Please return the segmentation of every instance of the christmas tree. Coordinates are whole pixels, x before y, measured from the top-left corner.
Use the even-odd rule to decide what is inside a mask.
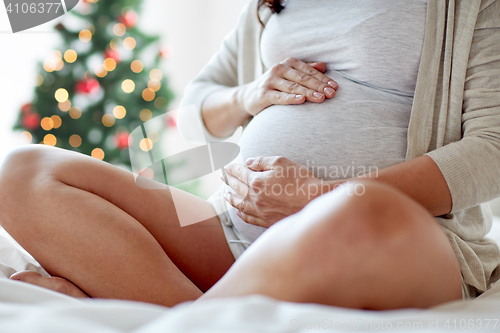
[[[67,14],[72,16],[67,24],[58,24],[55,28],[62,39],[62,46],[40,65],[33,101],[22,106],[14,129],[23,131],[21,135],[33,143],[39,143],[77,151],[111,163],[130,167],[128,147],[130,132],[143,123],[165,112],[169,103],[173,98],[173,94],[167,85],[166,78],[158,67],[165,54],[160,45],[158,36],[151,36],[144,33],[136,26],[140,0],[85,0]],[[163,128],[147,133],[148,141],[144,149],[152,149],[152,145],[160,143]],[[163,125],[175,125],[172,121]]]

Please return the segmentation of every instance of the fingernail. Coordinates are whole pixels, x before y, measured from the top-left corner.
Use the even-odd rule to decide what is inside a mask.
[[[238,210],[236,213],[237,216],[241,218],[242,216],[241,211]]]
[[[254,159],[255,158],[249,158],[246,160],[246,163],[247,165],[251,165],[253,163]]]
[[[334,81],[329,81],[328,84],[329,85],[335,89],[339,88],[338,87],[338,84]]]
[[[303,95],[295,95],[295,98],[299,100],[303,98]]]
[[[314,92],[313,95],[318,98],[322,98],[323,96],[323,94],[318,92]]]
[[[327,86],[324,90],[327,95],[330,95],[334,93],[336,91],[332,88],[328,87]]]

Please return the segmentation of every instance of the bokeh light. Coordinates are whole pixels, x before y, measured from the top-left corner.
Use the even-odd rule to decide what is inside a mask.
[[[128,37],[124,39],[123,43],[123,47],[128,50],[131,50],[135,48],[136,46],[136,40],[132,37]]]
[[[135,73],[140,73],[143,69],[143,63],[139,60],[134,60],[131,64],[131,70]]]
[[[123,91],[126,93],[130,93],[134,91],[135,87],[135,83],[131,79],[127,79],[123,81],[121,86]]]
[[[126,114],[126,110],[123,106],[119,105],[117,105],[113,110],[113,114],[115,118],[120,119],[124,118]]]
[[[159,97],[155,99],[154,104],[156,108],[160,110],[161,109],[165,108],[167,104],[167,100],[163,97]]]
[[[72,147],[76,148],[81,146],[82,142],[82,140],[80,136],[75,134],[69,138],[69,143]]]
[[[32,141],[32,135],[31,133],[27,131],[23,131],[20,135],[20,138],[23,143],[31,143]]]
[[[57,138],[52,134],[48,134],[44,137],[43,142],[44,144],[50,146],[55,146],[57,142]]]
[[[153,147],[153,142],[149,138],[145,138],[141,140],[139,145],[141,149],[142,150],[146,152],[151,150]]]
[[[148,82],[148,87],[154,91],[156,92],[157,91],[160,89],[161,85],[160,81],[154,81],[152,80]]]
[[[118,23],[113,26],[113,33],[117,36],[123,36],[125,34],[126,30],[126,29],[125,25],[121,23]]]
[[[103,67],[104,69],[108,71],[113,71],[116,67],[116,61],[112,58],[107,58],[104,60]]]
[[[50,119],[52,120],[53,124],[53,128],[55,129],[59,128],[62,124],[62,119],[57,115],[53,115]]]
[[[42,85],[44,80],[43,81],[43,76],[41,74],[37,73],[35,77],[36,86],[40,86]]]
[[[85,43],[90,41],[92,37],[92,33],[89,30],[85,29],[83,30],[81,30],[79,34],[79,38],[82,42],[86,42]]]
[[[62,88],[60,88],[56,90],[55,95],[54,95],[56,100],[60,103],[62,103],[68,100],[69,95],[66,89]]]
[[[148,109],[144,109],[140,111],[140,119],[145,122],[150,120],[151,118],[152,120],[152,112]]]
[[[96,148],[92,150],[91,155],[93,157],[100,160],[103,160],[105,155],[104,151],[100,148]]]
[[[155,94],[154,90],[150,89],[151,88],[147,88],[143,90],[142,95],[143,99],[148,102],[153,100],[155,98]]]
[[[82,114],[82,110],[78,107],[76,106],[74,106],[70,108],[69,113],[70,117],[74,119],[78,119],[80,118]]]
[[[102,122],[104,126],[109,127],[113,126],[115,123],[115,119],[113,115],[109,114],[104,114],[102,118]]]
[[[72,49],[68,49],[64,54],[64,58],[66,62],[71,63],[75,62],[77,59],[77,55],[76,51]]]
[[[59,103],[58,104],[59,109],[62,111],[66,112],[71,109],[71,104],[70,100],[66,100],[65,102]]]
[[[150,75],[149,75],[151,79],[152,80],[156,81],[160,81],[162,78],[162,74],[161,70],[157,69],[154,69],[150,71]]]
[[[101,77],[101,78],[107,75],[108,71],[105,69],[103,65],[99,65],[96,69],[95,72],[96,76]]]
[[[44,131],[49,131],[54,127],[54,123],[52,119],[48,117],[44,117],[41,121],[40,126],[41,124],[42,129],[46,130]]]

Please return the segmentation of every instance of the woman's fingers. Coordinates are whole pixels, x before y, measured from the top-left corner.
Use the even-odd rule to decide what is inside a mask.
[[[314,67],[326,70],[326,65],[323,63],[311,63],[315,66],[312,66],[304,62],[294,58],[288,58],[284,62],[280,63],[290,67],[311,77],[312,77],[321,82],[326,86],[327,85],[331,87],[335,90],[338,88],[338,84],[332,79],[325,75],[319,70]]]
[[[276,105],[281,105],[300,104],[304,103],[306,99],[305,95],[292,94],[283,92],[276,90],[270,90],[266,92],[267,101],[271,104]]]
[[[335,91],[338,87],[337,83],[312,66],[296,59],[290,58],[276,67],[276,71],[284,80],[277,79],[275,83],[277,89],[284,92],[305,95],[310,102],[322,102],[326,96],[326,98],[331,98],[335,96]],[[318,67],[322,69],[317,62]]]

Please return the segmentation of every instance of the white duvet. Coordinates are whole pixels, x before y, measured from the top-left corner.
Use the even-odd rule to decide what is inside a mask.
[[[471,330],[485,332],[500,332],[500,283],[495,284],[491,289],[476,300],[452,302],[427,310],[419,310],[413,309],[381,312],[343,309],[337,307],[281,302],[263,296],[213,300],[194,303],[184,303],[173,308],[168,308],[137,302],[102,300],[79,300],[42,288],[8,279],[14,272],[27,269],[47,274],[34,259],[15,243],[4,231],[0,228],[0,332],[178,332],[231,332],[244,333],[265,332],[378,331],[376,332],[409,330],[419,332],[437,331],[442,332]],[[495,239],[500,245],[500,219],[496,219],[489,237]]]

